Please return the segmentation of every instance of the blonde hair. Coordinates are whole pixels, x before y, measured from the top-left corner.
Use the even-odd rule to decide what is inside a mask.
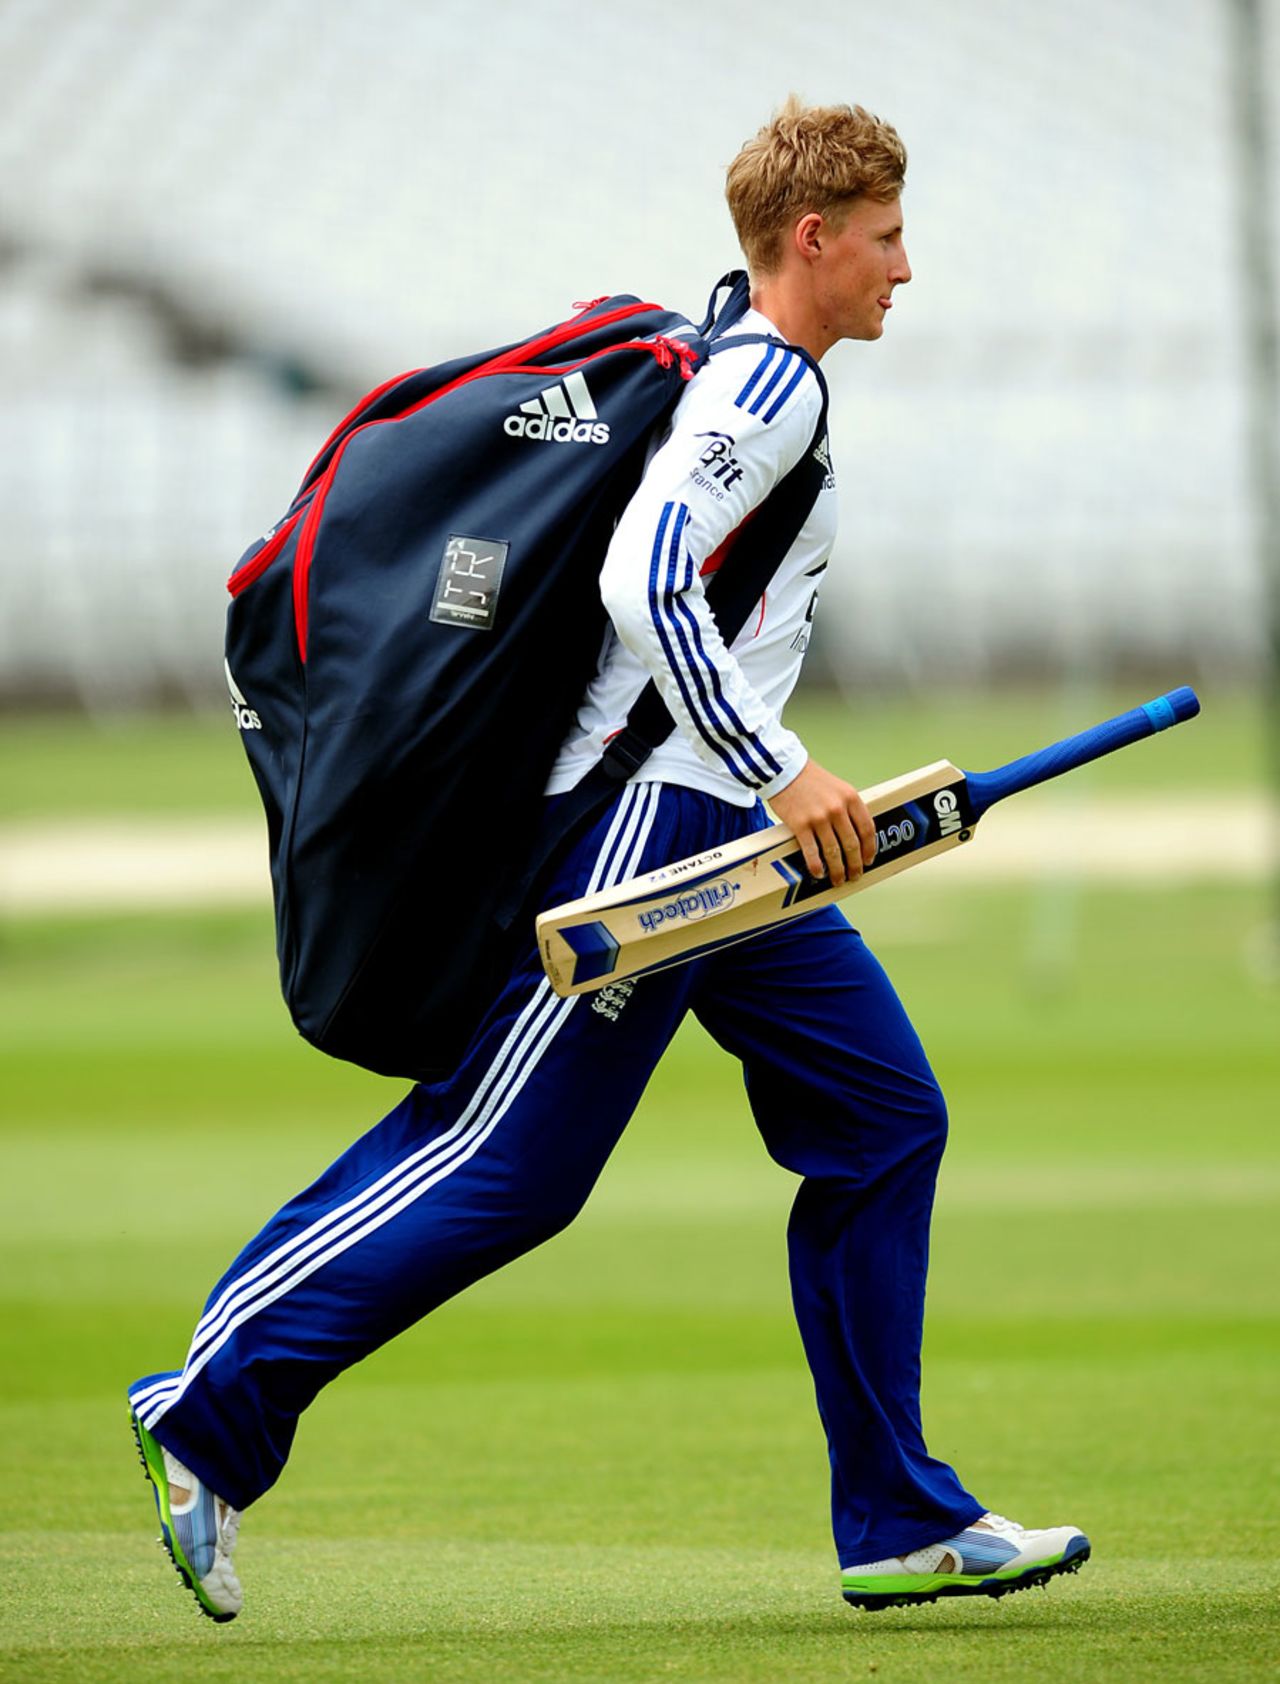
[[[785,234],[803,215],[814,211],[838,223],[843,209],[860,196],[887,203],[901,194],[908,155],[896,131],[860,106],[806,106],[792,93],[781,110],[744,145],[727,170],[726,196],[740,244],[753,273],[770,273],[780,265]]]

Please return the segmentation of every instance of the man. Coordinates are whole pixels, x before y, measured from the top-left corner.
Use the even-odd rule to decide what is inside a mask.
[[[919,1415],[919,1361],[930,1210],[946,1125],[942,1099],[911,1025],[879,965],[836,908],[826,910],[684,967],[615,988],[608,1012],[551,993],[531,943],[448,1080],[419,1087],[262,1230],[213,1290],[182,1371],[148,1376],[129,1389],[133,1417],[171,1554],[207,1614],[230,1620],[242,1607],[231,1559],[240,1513],[279,1477],[301,1412],[325,1383],[465,1286],[558,1232],[580,1209],[687,1010],[744,1063],[752,1112],[773,1157],[802,1178],[788,1230],[793,1299],[830,1449],[834,1532],[846,1599],[865,1607],[930,1600],[940,1593],[1003,1593],[1080,1565],[1090,1545],[1073,1527],[1031,1532],[988,1512],[924,1446]],[[701,585],[730,536],[809,449],[829,468],[817,363],[840,339],[879,339],[896,289],[910,280],[900,207],[906,155],[895,131],[860,108],[802,108],[794,98],[730,165],[726,193],[751,274],[750,304],[731,333],[761,336],[712,356],[688,386],[611,541],[600,583],[613,628],[547,790],[552,798],[572,788],[596,761],[651,676],[677,725],[587,835],[563,852],[545,900],[559,903],[766,825],[762,796],[797,834],[811,873],[841,883],[875,856],[875,829],[857,789],[813,762],[779,716],[797,678],[836,524],[832,474],[744,632],[726,649]]]

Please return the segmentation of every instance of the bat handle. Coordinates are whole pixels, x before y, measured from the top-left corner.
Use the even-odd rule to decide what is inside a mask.
[[[996,802],[1196,716],[1200,710],[1199,699],[1190,687],[1183,686],[1086,730],[985,773],[965,773],[966,781],[975,819]]]

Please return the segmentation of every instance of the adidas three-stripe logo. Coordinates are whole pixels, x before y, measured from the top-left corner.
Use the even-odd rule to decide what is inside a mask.
[[[536,397],[521,404],[519,413],[507,416],[502,425],[509,436],[551,442],[575,442],[602,445],[608,443],[610,432],[608,424],[600,420],[583,374],[579,369],[546,388]]]

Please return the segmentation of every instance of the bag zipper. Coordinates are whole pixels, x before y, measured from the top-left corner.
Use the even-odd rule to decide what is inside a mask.
[[[306,664],[309,614],[309,575],[325,500],[347,445],[364,428],[406,419],[449,393],[481,377],[504,373],[528,373],[562,375],[573,371],[602,356],[626,350],[642,350],[654,356],[660,367],[668,368],[678,361],[682,380],[691,379],[697,352],[683,341],[656,335],[652,339],[628,341],[607,347],[569,364],[554,366],[515,360],[539,355],[589,331],[659,307],[648,303],[635,303],[587,321],[580,317],[562,324],[536,340],[524,342],[478,368],[469,371],[396,415],[355,426],[342,441],[317,485],[301,529],[293,569],[293,596],[296,640],[301,663]],[[395,382],[387,382],[377,391],[384,392]],[[352,413],[359,414],[368,400]]]

